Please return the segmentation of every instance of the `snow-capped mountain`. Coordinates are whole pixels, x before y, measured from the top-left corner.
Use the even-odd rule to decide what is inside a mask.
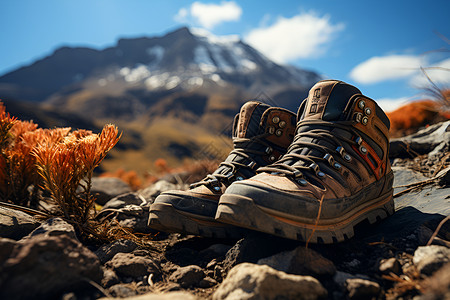
[[[272,93],[288,87],[306,89],[320,78],[316,73],[292,67],[284,67],[273,62],[235,36],[218,37],[198,29],[181,28],[161,37],[120,39],[116,46],[101,50],[63,47],[57,50],[51,55],[28,66],[20,68],[0,77],[0,96],[35,101],[45,101],[55,95],[75,89],[93,89],[112,88],[122,90],[139,88],[151,91],[179,89],[186,90],[206,86],[213,88],[215,84],[221,86],[232,84],[241,88],[250,94],[259,92]]]
[[[49,56],[0,77],[0,98],[12,109],[16,108],[13,115],[21,119],[32,119],[42,126],[81,126],[85,128],[89,124],[101,125],[107,122],[117,123],[124,132],[116,164],[112,163],[109,168],[125,165],[136,170],[145,170],[156,158],[163,157],[174,163],[208,148],[213,141],[223,141],[230,133],[233,118],[244,101],[254,98],[295,111],[313,84],[320,79],[317,73],[275,63],[236,37],[218,37],[200,30],[181,28],[163,36],[120,39],[114,46],[101,50],[83,47],[61,47]]]

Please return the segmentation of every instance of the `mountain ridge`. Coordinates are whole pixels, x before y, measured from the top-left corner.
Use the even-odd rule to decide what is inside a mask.
[[[115,45],[102,49],[94,49],[86,47],[62,47],[55,50],[52,54],[0,77],[0,98],[12,101],[25,101],[37,103],[29,109],[45,108],[44,111],[54,111],[65,113],[61,116],[75,115],[95,123],[100,129],[104,123],[115,123],[124,129],[124,137],[128,134],[133,137],[127,143],[132,145],[133,155],[129,152],[112,155],[118,159],[130,158],[124,162],[140,169],[142,164],[137,164],[133,161],[138,154],[140,161],[148,160],[152,161],[162,156],[174,164],[180,163],[192,153],[223,136],[230,134],[229,125],[245,100],[257,100],[296,111],[311,86],[321,78],[317,73],[292,66],[283,66],[275,63],[236,37],[218,37],[206,32],[183,27],[161,36],[119,39]],[[178,144],[185,147],[187,151],[172,153],[164,148]],[[163,124],[173,140],[168,140],[159,124]],[[192,128],[188,133],[181,131],[181,126]],[[164,138],[165,144],[159,143]],[[20,108],[27,109],[25,104]]]

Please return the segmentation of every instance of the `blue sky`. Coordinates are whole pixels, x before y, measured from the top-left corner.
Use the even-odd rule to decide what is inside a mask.
[[[229,1],[129,0],[0,0],[0,75],[49,55],[60,46],[87,46],[100,49],[114,45],[119,38],[162,35],[181,26],[188,26],[206,29],[216,35],[236,35],[275,61],[317,71],[328,78],[340,79],[355,85],[368,96],[377,100],[388,110],[400,103],[423,97],[420,87],[427,83],[419,67],[429,68],[426,73],[440,86],[450,86],[450,16],[450,0],[406,1],[402,0],[354,1],[316,0],[294,1],[283,0],[271,1],[242,0]]]

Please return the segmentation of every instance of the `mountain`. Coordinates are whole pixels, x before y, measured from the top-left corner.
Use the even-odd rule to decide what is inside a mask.
[[[179,130],[181,123],[191,126],[193,137],[182,143],[178,140],[181,130],[174,131],[173,141],[167,141],[167,145],[177,145],[189,149],[183,152],[189,157],[190,150],[200,148],[197,131],[201,131],[200,136],[209,135],[213,137],[222,133],[229,134],[229,124],[244,101],[257,98],[270,104],[296,110],[309,89],[320,77],[317,73],[275,63],[235,36],[219,37],[200,30],[183,27],[162,36],[120,39],[116,45],[102,50],[78,47],[62,47],[47,57],[8,73],[0,77],[0,98],[12,101],[28,101],[48,110],[79,116],[98,123],[113,122],[125,128],[132,128],[134,136],[141,135],[136,139],[143,142],[154,141],[145,130],[162,123]],[[174,159],[180,160],[184,157],[178,151]],[[162,148],[158,155],[166,154]]]

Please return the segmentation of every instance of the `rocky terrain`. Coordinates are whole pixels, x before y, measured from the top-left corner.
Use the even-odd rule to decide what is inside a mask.
[[[391,217],[374,225],[363,224],[357,229],[355,237],[346,242],[330,245],[311,245],[251,232],[242,240],[221,240],[152,231],[146,227],[149,206],[159,193],[166,190],[187,188],[175,175],[167,176],[146,188],[133,192],[128,185],[115,178],[94,178],[93,191],[101,208],[98,218],[115,219],[122,227],[131,229],[134,235],[127,239],[119,239],[110,243],[98,244],[80,241],[75,228],[60,218],[42,220],[20,211],[0,206],[0,299],[109,299],[116,298],[141,299],[450,299],[450,222],[445,222],[450,214],[450,121],[425,128],[413,135],[391,140],[391,160],[395,174],[394,191],[396,211]]]

